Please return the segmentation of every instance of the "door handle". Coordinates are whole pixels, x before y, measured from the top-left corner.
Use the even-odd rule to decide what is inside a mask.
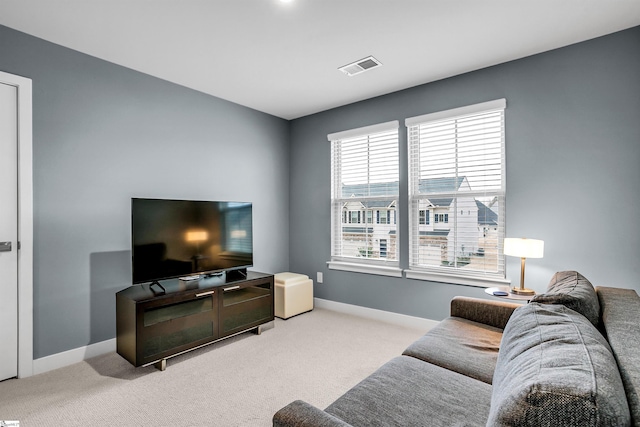
[[[210,290],[212,291],[202,292],[204,293],[199,293],[195,295],[196,298],[200,298],[204,296],[206,296],[213,295],[215,292],[215,290]]]
[[[0,252],[10,252],[12,249],[12,245],[11,241],[7,241],[5,242],[0,242]]]

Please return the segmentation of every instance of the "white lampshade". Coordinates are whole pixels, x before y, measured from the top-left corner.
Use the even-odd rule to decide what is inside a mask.
[[[197,242],[204,241],[208,239],[208,232],[206,231],[187,231],[186,234],[186,241],[191,242]]]
[[[504,254],[524,258],[542,258],[544,251],[544,241],[535,239],[521,238],[504,238]]]

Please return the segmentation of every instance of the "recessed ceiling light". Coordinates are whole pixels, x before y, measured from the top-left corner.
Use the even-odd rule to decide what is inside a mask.
[[[378,67],[382,65],[382,63],[372,56],[370,56],[354,62],[341,67],[338,69],[349,76],[353,76],[361,73],[370,69]]]

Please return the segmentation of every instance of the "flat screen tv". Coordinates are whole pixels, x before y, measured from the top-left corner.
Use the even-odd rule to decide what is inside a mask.
[[[134,284],[149,282],[172,278],[216,273],[247,268],[253,266],[252,223],[252,204],[243,202],[201,201],[154,199],[133,198],[131,204],[132,226],[132,278]]]

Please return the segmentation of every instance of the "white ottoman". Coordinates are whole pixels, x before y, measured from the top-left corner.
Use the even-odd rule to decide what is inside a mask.
[[[275,316],[284,319],[309,311],[313,310],[313,281],[306,275],[287,272],[275,274]]]

